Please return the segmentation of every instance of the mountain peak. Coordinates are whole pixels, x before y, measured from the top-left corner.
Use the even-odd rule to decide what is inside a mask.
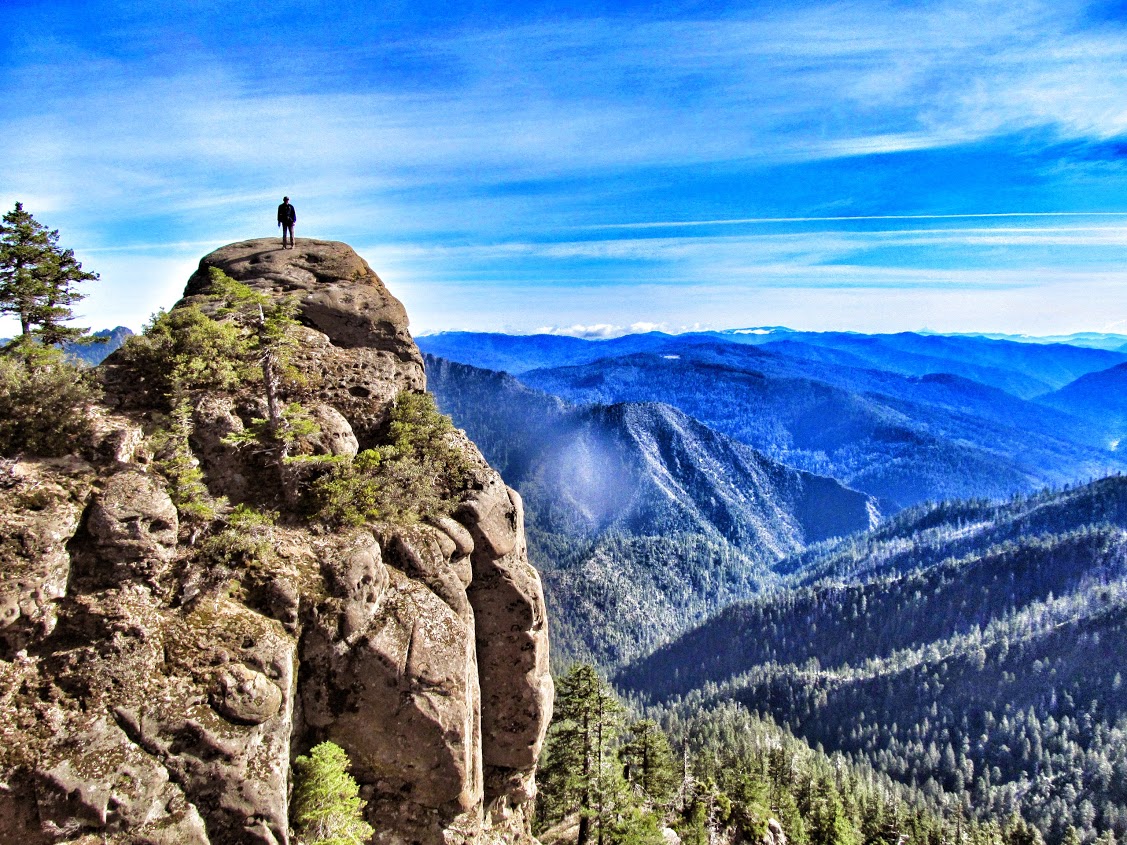
[[[363,258],[346,243],[304,238],[298,239],[293,249],[282,249],[276,239],[267,238],[236,242],[220,248],[205,256],[185,288],[185,298],[206,294],[210,288],[209,268],[214,267],[259,291],[277,296],[290,295],[299,299],[301,320],[326,335],[333,345],[341,347],[372,347],[394,353],[421,366],[421,358],[408,330],[409,321],[405,310]]]

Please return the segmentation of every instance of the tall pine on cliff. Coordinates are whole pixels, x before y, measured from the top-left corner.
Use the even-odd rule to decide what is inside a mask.
[[[0,313],[17,316],[21,327],[20,344],[32,342],[50,346],[82,338],[89,330],[63,325],[73,318],[72,305],[85,297],[76,288],[77,284],[98,279],[98,274],[84,271],[71,250],[58,247],[58,230],[48,230],[17,202],[13,210],[4,215],[0,230]]]

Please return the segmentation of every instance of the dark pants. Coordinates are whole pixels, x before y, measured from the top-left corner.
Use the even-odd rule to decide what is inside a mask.
[[[282,240],[283,246],[287,245],[286,235],[288,231],[289,238],[288,242],[290,246],[294,246],[294,236],[293,232],[294,224],[283,222],[282,225]]]

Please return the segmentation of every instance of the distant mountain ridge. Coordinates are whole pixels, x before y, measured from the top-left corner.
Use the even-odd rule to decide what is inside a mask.
[[[1072,415],[1058,413],[989,387],[946,374],[917,377],[837,365],[830,367],[778,353],[767,347],[696,341],[684,346],[667,346],[662,354],[644,353],[602,359],[582,365],[524,372],[520,378],[527,384],[577,402],[659,401],[674,405],[692,417],[786,464],[837,478],[849,486],[879,497],[893,509],[929,499],[1006,495],[1093,476],[1124,467],[1121,456],[1109,449],[1101,430]]]
[[[554,640],[613,663],[735,599],[751,595],[775,579],[771,567],[788,554],[812,542],[869,528],[878,516],[875,501],[828,478],[789,469],[660,402],[577,406],[524,386],[510,375],[461,365],[427,355],[428,384],[443,411],[451,415],[525,499],[532,556],[544,574],[550,599],[568,610],[553,617],[568,630]]]
[[[628,335],[608,340],[589,340],[557,335],[512,335],[493,333],[451,332],[420,337],[417,342],[423,351],[466,364],[518,374],[532,369],[584,364],[595,360],[640,352],[659,352],[670,346],[714,342],[771,347],[780,343],[793,350],[802,346],[806,351],[798,357],[811,357],[831,351],[848,357],[847,365],[877,369],[914,377],[944,372],[959,375],[1026,399],[1061,388],[1085,374],[1127,362],[1127,353],[1120,349],[1090,348],[1059,343],[1041,344],[972,335],[942,335],[911,333],[869,335],[847,332],[803,332],[776,326],[672,335],[658,332]]]
[[[1099,409],[1041,400],[1075,381],[1127,362],[1127,356],[1105,350],[960,337],[910,334],[870,336],[841,333],[807,333],[767,328],[680,335],[654,333],[597,341],[555,336],[449,334],[420,338],[424,352],[439,348],[454,361],[505,369],[529,385],[578,403],[664,402],[783,463],[833,478],[878,497],[887,511],[930,499],[1007,496],[1127,469],[1127,462]]]
[[[105,329],[90,333],[91,342],[66,344],[63,349],[67,354],[91,366],[99,364],[107,357],[124,343],[126,339],[135,333],[127,327],[119,326],[113,329]],[[0,338],[0,346],[7,344],[12,338]]]
[[[1085,375],[1057,391],[1038,397],[1038,403],[1085,420],[1091,425],[1100,427],[1118,452],[1120,441],[1127,432],[1127,364],[1121,364],[1106,370]]]

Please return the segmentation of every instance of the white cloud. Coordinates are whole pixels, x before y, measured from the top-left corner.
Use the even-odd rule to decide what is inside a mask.
[[[102,203],[183,214],[224,206],[242,210],[272,198],[282,182],[308,197],[345,197],[344,215],[364,193],[424,188],[441,191],[443,184],[541,178],[597,169],[751,159],[764,161],[866,155],[967,143],[1004,133],[1047,128],[1062,138],[1105,139],[1127,131],[1122,36],[1078,27],[1080,4],[1028,2],[1005,8],[978,0],[951,0],[923,5],[819,4],[734,19],[631,22],[583,20],[501,29],[462,30],[455,36],[388,46],[388,51],[427,59],[457,81],[400,90],[372,75],[369,45],[334,52],[330,62],[323,45],[296,46],[305,66],[322,65],[326,93],[264,89],[221,54],[199,54],[171,75],[165,65],[129,64],[60,49],[58,61],[7,74],[0,128],[8,142],[0,176],[7,192],[46,194],[45,208],[92,198]]]
[[[629,332],[623,326],[608,324],[602,324],[586,325],[576,324],[569,326],[542,326],[534,330],[532,334],[543,334],[567,336],[588,339],[604,339],[621,336]]]

